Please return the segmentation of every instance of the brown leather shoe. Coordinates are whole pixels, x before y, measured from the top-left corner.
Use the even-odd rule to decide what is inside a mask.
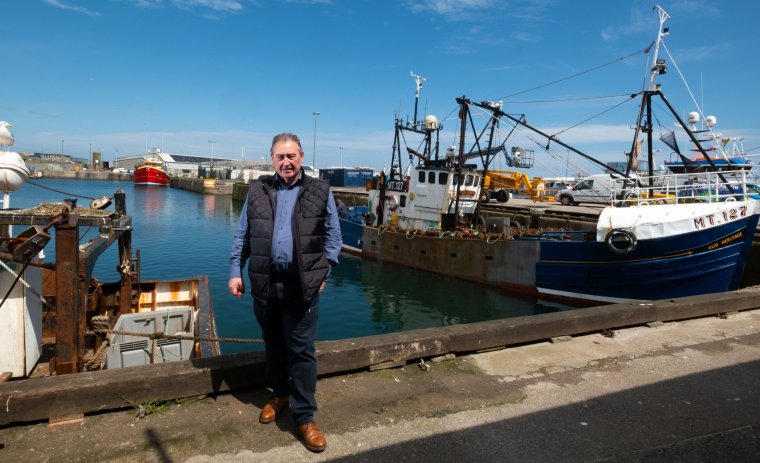
[[[309,450],[315,452],[322,452],[326,447],[326,441],[323,433],[319,430],[314,422],[309,423],[297,426],[297,432],[303,439],[305,447]]]
[[[259,421],[264,424],[269,423],[275,420],[280,416],[282,409],[289,405],[289,397],[278,397],[274,396],[263,407],[259,417]]]

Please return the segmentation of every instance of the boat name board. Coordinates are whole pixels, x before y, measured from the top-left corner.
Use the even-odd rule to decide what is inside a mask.
[[[738,207],[725,210],[705,216],[694,218],[694,227],[698,230],[738,220],[742,218],[747,217],[748,209],[746,205],[743,205]]]
[[[388,181],[388,189],[392,191],[396,191],[403,192],[407,191],[408,185],[408,181],[402,180],[392,180]]]
[[[707,246],[707,250],[713,250],[721,246],[725,246],[733,242],[744,238],[744,230],[735,233],[718,241]]]

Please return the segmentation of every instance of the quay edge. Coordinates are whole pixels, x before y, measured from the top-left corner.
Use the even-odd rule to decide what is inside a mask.
[[[527,317],[522,317],[334,341],[324,341],[317,344],[319,372],[321,376],[349,373],[355,371],[403,365],[407,363],[452,354],[469,353],[557,338],[658,322],[665,322],[711,316],[728,312],[760,309],[760,286],[736,291],[637,304],[633,303],[593,307]],[[264,356],[258,351],[209,358],[111,370],[12,381],[0,384],[0,425],[18,424],[60,417],[127,408],[134,404],[235,391],[264,386]]]

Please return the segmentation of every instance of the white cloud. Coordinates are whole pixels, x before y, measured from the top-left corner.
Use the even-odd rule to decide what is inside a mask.
[[[437,14],[447,16],[455,16],[464,12],[492,7],[496,5],[495,0],[424,0],[420,1],[406,1],[412,11],[416,13],[424,12],[428,11]]]
[[[66,10],[72,11],[78,13],[84,14],[91,17],[97,17],[102,15],[95,11],[93,11],[81,6],[73,5],[64,2],[60,0],[42,0],[46,3],[51,6]]]
[[[180,9],[189,11],[206,10],[210,10],[216,12],[228,12],[233,13],[242,11],[244,9],[243,2],[236,0],[170,0],[172,5]]]

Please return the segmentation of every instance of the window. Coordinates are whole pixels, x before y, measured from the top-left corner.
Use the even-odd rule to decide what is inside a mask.
[[[577,190],[592,189],[593,187],[593,180],[585,180],[576,185],[575,189]]]
[[[418,179],[419,183],[425,183],[425,173],[424,171],[420,171],[418,174]]]
[[[434,184],[435,183],[435,179],[436,177],[435,172],[429,172],[428,175],[428,183]]]

